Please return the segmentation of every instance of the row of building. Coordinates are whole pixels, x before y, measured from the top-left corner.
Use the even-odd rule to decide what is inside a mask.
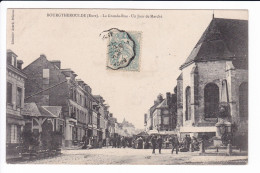
[[[218,136],[222,134],[226,131],[230,131],[232,127],[238,134],[247,135],[248,131],[248,20],[223,19],[214,17],[204,32],[185,62],[180,67],[181,72],[177,80],[177,85],[175,88],[175,93],[170,97],[171,93],[167,93],[164,100],[160,95],[145,116],[145,128],[148,132],[157,131],[159,132],[166,131],[182,135],[191,134],[189,135],[200,137],[201,135]],[[227,114],[220,118],[219,115],[221,111]],[[171,100],[173,104],[168,103],[168,100]]]
[[[22,68],[23,61],[17,59],[18,56],[12,51],[8,49],[7,54],[7,103],[6,108],[7,118],[7,142],[7,150],[14,148],[20,143],[22,132],[26,131],[30,131],[35,134],[47,133],[51,131],[61,132],[62,138],[62,146],[69,147],[82,141],[83,136],[100,141],[112,137],[120,131],[121,125],[109,110],[109,107],[102,96],[92,94],[91,87],[82,80],[77,78],[77,74],[72,69],[61,69],[61,61],[51,61],[47,60],[46,56],[42,55],[26,67]],[[120,135],[127,135],[125,134],[120,132]]]

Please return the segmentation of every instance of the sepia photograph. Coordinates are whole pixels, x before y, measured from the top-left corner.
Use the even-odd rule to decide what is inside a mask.
[[[249,11],[245,9],[206,9],[202,10],[146,9],[51,8],[8,8],[6,16],[6,51],[6,78],[6,135],[5,162],[9,164],[99,165],[248,165],[248,54],[248,31]]]

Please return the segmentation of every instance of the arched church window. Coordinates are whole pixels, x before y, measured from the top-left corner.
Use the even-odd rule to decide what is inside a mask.
[[[247,82],[243,82],[239,87],[239,111],[240,117],[248,117],[248,84]]]
[[[218,111],[219,103],[219,88],[216,84],[212,83],[210,83],[205,86],[204,91],[205,114],[205,118],[215,118]]]
[[[185,119],[186,120],[190,120],[191,118],[191,90],[189,86],[188,86],[185,91],[186,104]]]

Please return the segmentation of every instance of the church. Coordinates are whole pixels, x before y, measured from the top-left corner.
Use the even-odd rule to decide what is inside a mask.
[[[213,18],[208,26],[184,63],[180,67],[181,72],[177,80],[177,129],[182,137],[188,134],[192,136],[199,137],[206,135],[210,137],[217,136],[219,132],[218,128],[218,124],[223,124],[230,131],[232,129],[238,134],[243,134],[247,135],[248,131],[248,20],[242,20],[217,18]],[[223,118],[220,117],[220,108],[224,109],[227,115]]]

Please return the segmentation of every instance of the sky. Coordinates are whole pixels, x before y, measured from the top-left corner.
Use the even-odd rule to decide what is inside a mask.
[[[105,103],[110,106],[109,111],[121,122],[124,118],[135,125],[138,128],[144,128],[144,115],[153,104],[159,92],[165,96],[165,92],[172,92],[176,84],[176,80],[181,71],[178,69],[188,56],[204,31],[212,19],[213,10],[124,10],[58,9],[14,9],[14,14],[10,8],[7,18],[7,48],[15,52],[18,56],[24,62],[23,67],[27,66],[42,54],[46,55],[48,60],[61,60],[61,68],[70,68],[78,75],[77,79],[81,79],[91,87],[93,95],[101,95],[106,101]],[[110,70],[106,68],[107,54],[107,41],[103,40],[99,36],[100,33],[111,28],[116,28],[128,31],[135,31],[142,32],[142,37],[140,43],[141,47],[140,64],[140,71],[132,72],[120,70]],[[244,10],[214,10],[215,18],[248,19],[248,11]],[[103,14],[108,15],[141,15],[161,15],[163,18],[130,18],[105,18],[101,17]],[[47,17],[48,14],[85,14],[98,15],[98,18],[94,17],[89,18],[85,17]],[[12,44],[12,21],[14,29],[13,33],[14,37],[14,44]]]

